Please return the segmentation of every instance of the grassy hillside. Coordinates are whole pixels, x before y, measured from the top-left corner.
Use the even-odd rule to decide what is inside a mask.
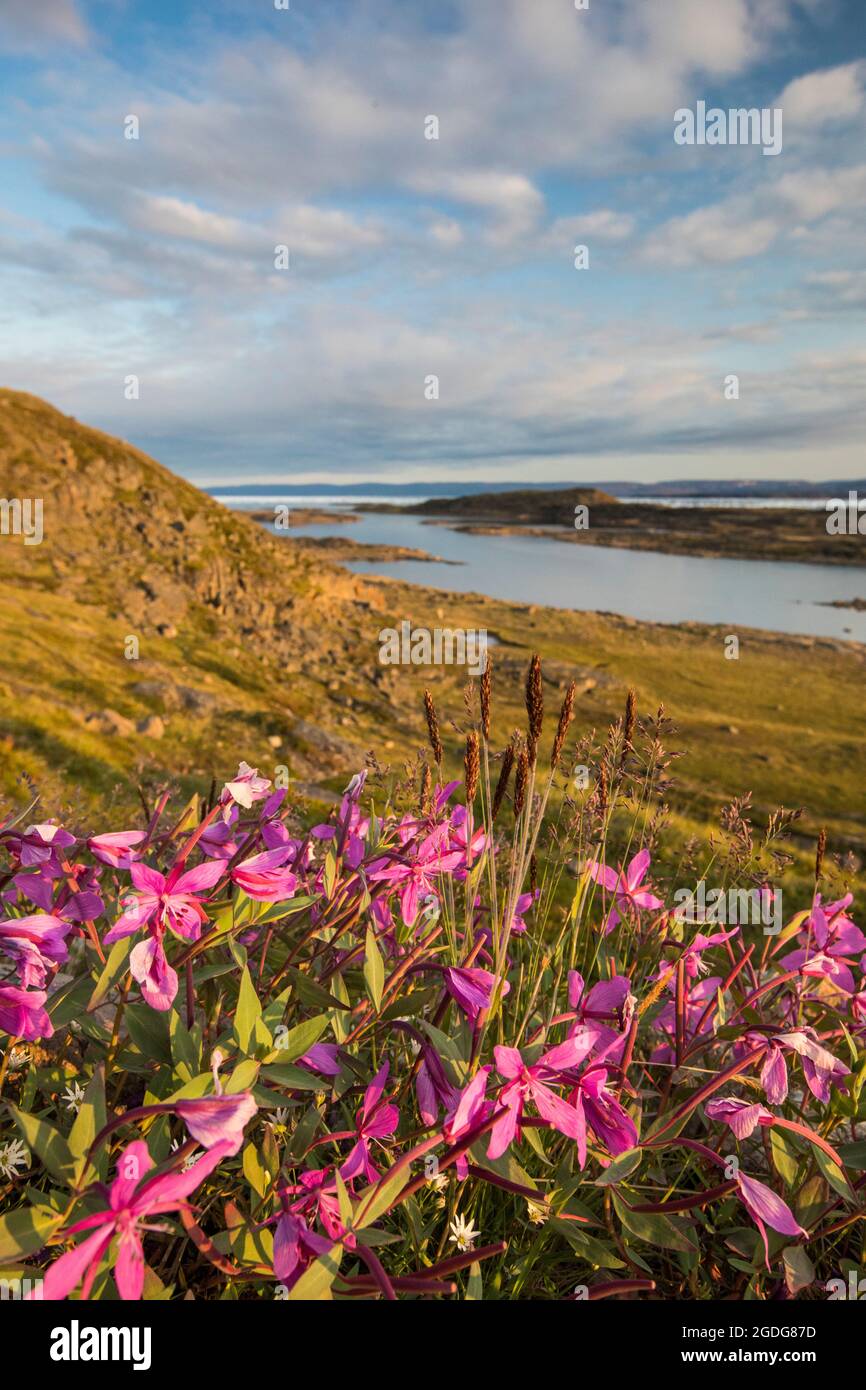
[[[497,731],[502,739],[522,718],[522,679],[529,652],[544,655],[550,711],[573,673],[580,677],[577,730],[604,729],[634,684],[645,713],[664,703],[680,730],[676,743],[689,754],[675,765],[674,805],[695,829],[714,819],[725,799],[750,791],[760,812],[805,803],[804,837],[826,822],[835,848],[861,852],[866,841],[866,742],[861,717],[866,650],[838,641],[742,633],[739,661],[725,660],[724,629],[646,625],[615,616],[526,607],[384,580],[360,580],[220,505],[124,442],[90,430],[31,396],[0,390],[0,496],[44,498],[44,541],[31,547],[15,536],[0,536],[0,742],[3,752],[0,795],[19,805],[30,797],[29,778],[42,794],[44,813],[65,806],[80,822],[108,800],[127,810],[137,803],[139,781],[148,794],[167,781],[188,792],[228,773],[242,756],[269,773],[283,763],[297,782],[338,789],[371,748],[383,763],[398,764],[424,745],[421,694],[429,683],[443,714],[460,719],[464,671],[379,665],[379,629],[407,619],[417,626],[486,628],[497,640]],[[130,637],[138,639],[138,659],[127,659]]]

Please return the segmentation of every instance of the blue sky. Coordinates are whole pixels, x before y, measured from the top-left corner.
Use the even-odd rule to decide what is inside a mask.
[[[862,476],[866,407],[866,21],[862,0],[592,0],[583,12],[570,0],[296,0],[286,12],[267,0],[0,0],[0,383],[38,393],[84,421],[124,436],[196,481],[527,480],[700,477]],[[674,111],[697,105],[782,109],[783,150],[774,158],[746,145],[686,146],[674,142]],[[574,269],[575,245],[589,247],[589,269]],[[275,246],[289,247],[289,270],[275,268]],[[439,139],[425,140],[425,119],[438,117]],[[138,376],[139,399],[125,399],[124,381]],[[126,117],[138,118],[138,140],[123,137]],[[725,379],[739,377],[739,399],[726,399]],[[428,377],[438,377],[438,399],[424,398]]]

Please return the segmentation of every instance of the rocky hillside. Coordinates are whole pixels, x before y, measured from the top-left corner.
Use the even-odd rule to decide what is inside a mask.
[[[273,764],[285,759],[295,776],[320,776],[363,757],[368,735],[386,713],[371,655],[379,625],[376,591],[216,502],[129,444],[84,426],[31,395],[0,389],[0,495],[7,499],[43,499],[42,543],[26,544],[23,535],[0,534],[0,633],[5,658],[0,673],[0,720],[5,741],[2,791],[18,799],[26,794],[19,775],[26,772],[44,788],[64,766],[86,789],[95,779],[101,796],[135,767],[150,781],[171,773],[201,779],[246,745]]]

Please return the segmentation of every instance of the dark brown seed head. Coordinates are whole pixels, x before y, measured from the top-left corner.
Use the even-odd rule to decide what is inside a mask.
[[[636,702],[637,698],[635,689],[630,689],[627,696],[623,728],[623,759],[627,751],[631,751],[636,717]]]
[[[428,688],[424,693],[424,706],[429,740],[436,764],[441,766],[443,755],[443,749],[441,741],[438,721],[432,697]]]
[[[827,841],[827,836],[826,829],[822,828],[819,832],[816,851],[815,874],[816,883],[821,878],[823,870],[823,865]]]
[[[493,798],[492,813],[492,818],[495,819],[500,808],[506,792],[515,757],[515,752],[513,743],[506,748],[503,757],[500,772]]]
[[[467,807],[473,803],[477,788],[480,764],[479,753],[479,740],[477,731],[473,730],[467,735],[464,758],[464,776]]]
[[[560,712],[558,724],[552,748],[550,762],[551,770],[555,770],[558,765],[564,743],[572,718],[576,687],[573,680],[567,689]]]
[[[597,789],[598,804],[600,813],[604,815],[607,809],[608,799],[608,777],[606,768],[603,763],[600,768]]]
[[[514,815],[517,820],[524,808],[529,768],[529,757],[526,749],[521,748],[517,758],[517,766],[515,776],[514,803]]]
[[[537,860],[534,851],[530,857],[529,871],[530,885],[530,891],[534,899],[537,888]]]
[[[527,715],[527,753],[530,764],[536,762],[538,742],[541,734],[543,719],[543,694],[541,664],[540,656],[536,653],[532,656],[527,674],[525,696]]]
[[[490,731],[491,685],[491,659],[489,654],[486,654],[485,668],[481,676],[480,685],[480,703],[482,732],[485,740],[489,741]]]

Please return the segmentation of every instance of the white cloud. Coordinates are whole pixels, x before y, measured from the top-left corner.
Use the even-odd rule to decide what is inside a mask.
[[[866,100],[866,62],[861,60],[844,65],[807,74],[788,83],[774,104],[783,108],[785,124],[816,128],[828,122],[847,121],[855,118],[863,111]]]

